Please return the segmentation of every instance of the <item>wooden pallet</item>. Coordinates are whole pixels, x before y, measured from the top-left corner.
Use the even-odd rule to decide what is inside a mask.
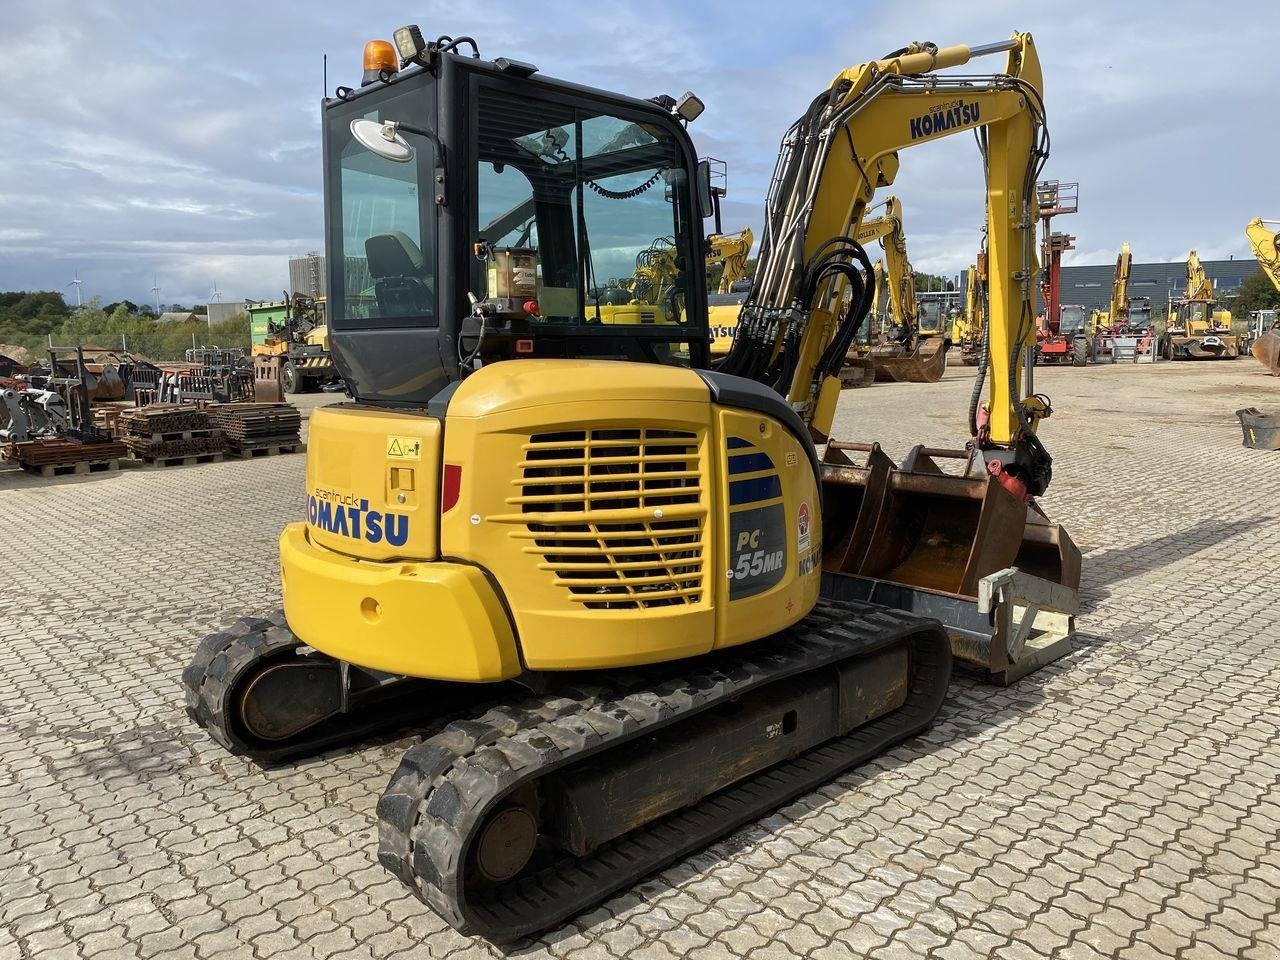
[[[178,466],[191,466],[200,464],[217,463],[224,462],[224,452],[214,452],[198,454],[152,457],[135,453],[132,458],[149,466],[165,467]]]
[[[21,464],[22,469],[27,473],[48,478],[60,476],[116,472],[120,470],[120,460],[116,458],[102,460],[82,461],[71,463],[36,465],[28,464]]]
[[[298,438],[293,439],[252,441],[239,444],[230,444],[226,452],[229,456],[244,459],[273,455],[297,453],[305,451],[305,447]]]
[[[128,457],[128,448],[123,444],[115,441],[87,444],[61,438],[44,438],[35,440],[6,444],[3,449],[4,458],[17,462],[26,472],[46,476],[53,476],[74,473],[96,472],[110,468],[102,466],[94,468],[75,469],[86,465],[115,463],[118,467],[119,458]],[[52,468],[52,472],[46,472],[46,468]]]
[[[148,435],[137,433],[131,433],[126,436],[126,441],[133,440],[143,442],[158,443],[182,440],[189,440],[195,438],[210,438],[215,436],[220,432],[217,428],[209,427],[208,428],[152,433]]]

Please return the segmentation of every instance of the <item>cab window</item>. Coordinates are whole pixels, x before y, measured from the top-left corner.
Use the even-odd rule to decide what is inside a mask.
[[[663,124],[633,121],[583,104],[567,105],[482,88],[479,98],[476,239],[498,246],[534,250],[537,263],[539,323],[568,326],[581,330],[644,326],[657,335],[668,332],[673,340],[687,336],[685,304],[691,267],[703,267],[689,262],[691,229],[690,191],[681,148]]]
[[[336,249],[341,269],[332,270],[336,310],[329,311],[337,326],[374,326],[411,321],[419,325],[435,325],[435,235],[431,180],[435,165],[434,151],[429,139],[412,137],[413,157],[407,162],[397,162],[380,157],[361,145],[350,132],[350,121],[359,118],[377,121],[388,119],[424,124],[427,98],[418,89],[386,97],[354,99],[349,106],[328,112],[330,163],[338,168],[330,179],[331,246]]]

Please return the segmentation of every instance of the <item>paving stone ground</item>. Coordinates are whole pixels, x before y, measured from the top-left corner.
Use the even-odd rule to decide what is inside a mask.
[[[960,675],[934,729],[513,953],[522,957],[870,958],[1280,958],[1280,630],[1276,625],[1280,454],[1244,450],[1232,411],[1251,404],[1280,406],[1280,383],[1244,359],[1221,363],[1042,371],[1038,383],[1057,407],[1041,434],[1057,459],[1047,510],[1066,524],[1084,553],[1082,634],[1074,654],[1005,690]],[[412,735],[265,771],[229,756],[184,717],[178,676],[197,638],[227,619],[277,603],[275,533],[302,510],[303,456],[50,480],[0,470],[5,559],[0,577],[0,958],[323,958],[503,956],[497,949],[456,935],[376,864],[375,801]],[[881,440],[896,457],[914,440],[944,445],[962,440],[972,370],[951,370],[942,384],[878,386],[844,395],[839,436]]]

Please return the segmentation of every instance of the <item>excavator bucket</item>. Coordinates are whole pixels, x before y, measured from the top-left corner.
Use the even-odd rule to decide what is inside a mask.
[[[1280,334],[1273,330],[1269,330],[1252,343],[1251,350],[1253,356],[1266,367],[1272,376],[1280,376]]]
[[[967,452],[915,447],[897,469],[876,444],[832,443],[823,457],[824,549],[823,594],[838,599],[862,599],[938,618],[947,627],[954,655],[985,669],[992,678],[1007,683],[1069,651],[1080,571],[1080,553],[1065,531],[1047,519],[1036,506],[1018,499],[989,474],[961,475],[944,473],[938,460],[968,460]]]
[[[915,350],[907,350],[901,345],[874,348],[871,354],[875,369],[875,381],[880,382],[902,382],[935,383],[942,378],[946,364],[946,346],[944,337],[920,339]]]

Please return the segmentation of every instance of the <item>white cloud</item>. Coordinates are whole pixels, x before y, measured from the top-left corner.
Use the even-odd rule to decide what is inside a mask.
[[[0,288],[60,288],[78,267],[88,294],[148,300],[153,275],[160,274],[166,300],[197,301],[216,279],[226,298],[276,296],[287,274],[287,257],[321,246],[319,115],[322,53],[329,53],[329,85],[354,82],[362,42],[417,16],[426,33],[473,34],[486,55],[532,60],[549,74],[642,96],[694,89],[709,106],[691,130],[701,151],[730,162],[725,229],[758,224],[781,133],[840,69],[919,39],[976,44],[1029,28],[1043,58],[1053,152],[1045,175],[1081,182],[1081,212],[1054,224],[1079,238],[1068,262],[1112,262],[1121,240],[1130,240],[1137,260],[1181,259],[1192,246],[1204,257],[1250,256],[1242,226],[1254,216],[1280,213],[1271,181],[1278,144],[1270,100],[1278,69],[1266,54],[1242,59],[1240,49],[1271,50],[1279,38],[1273,4],[1254,0],[1224,10],[1192,2],[1033,6],[1001,0],[978,5],[930,0],[908,4],[757,0],[586,4],[565,1],[510,7],[441,0],[423,5],[231,2],[199,8],[159,1],[7,0],[0,45],[0,221]],[[919,269],[951,275],[968,265],[976,249],[983,212],[980,162],[969,136],[904,151],[895,191],[903,199],[912,259]]]

